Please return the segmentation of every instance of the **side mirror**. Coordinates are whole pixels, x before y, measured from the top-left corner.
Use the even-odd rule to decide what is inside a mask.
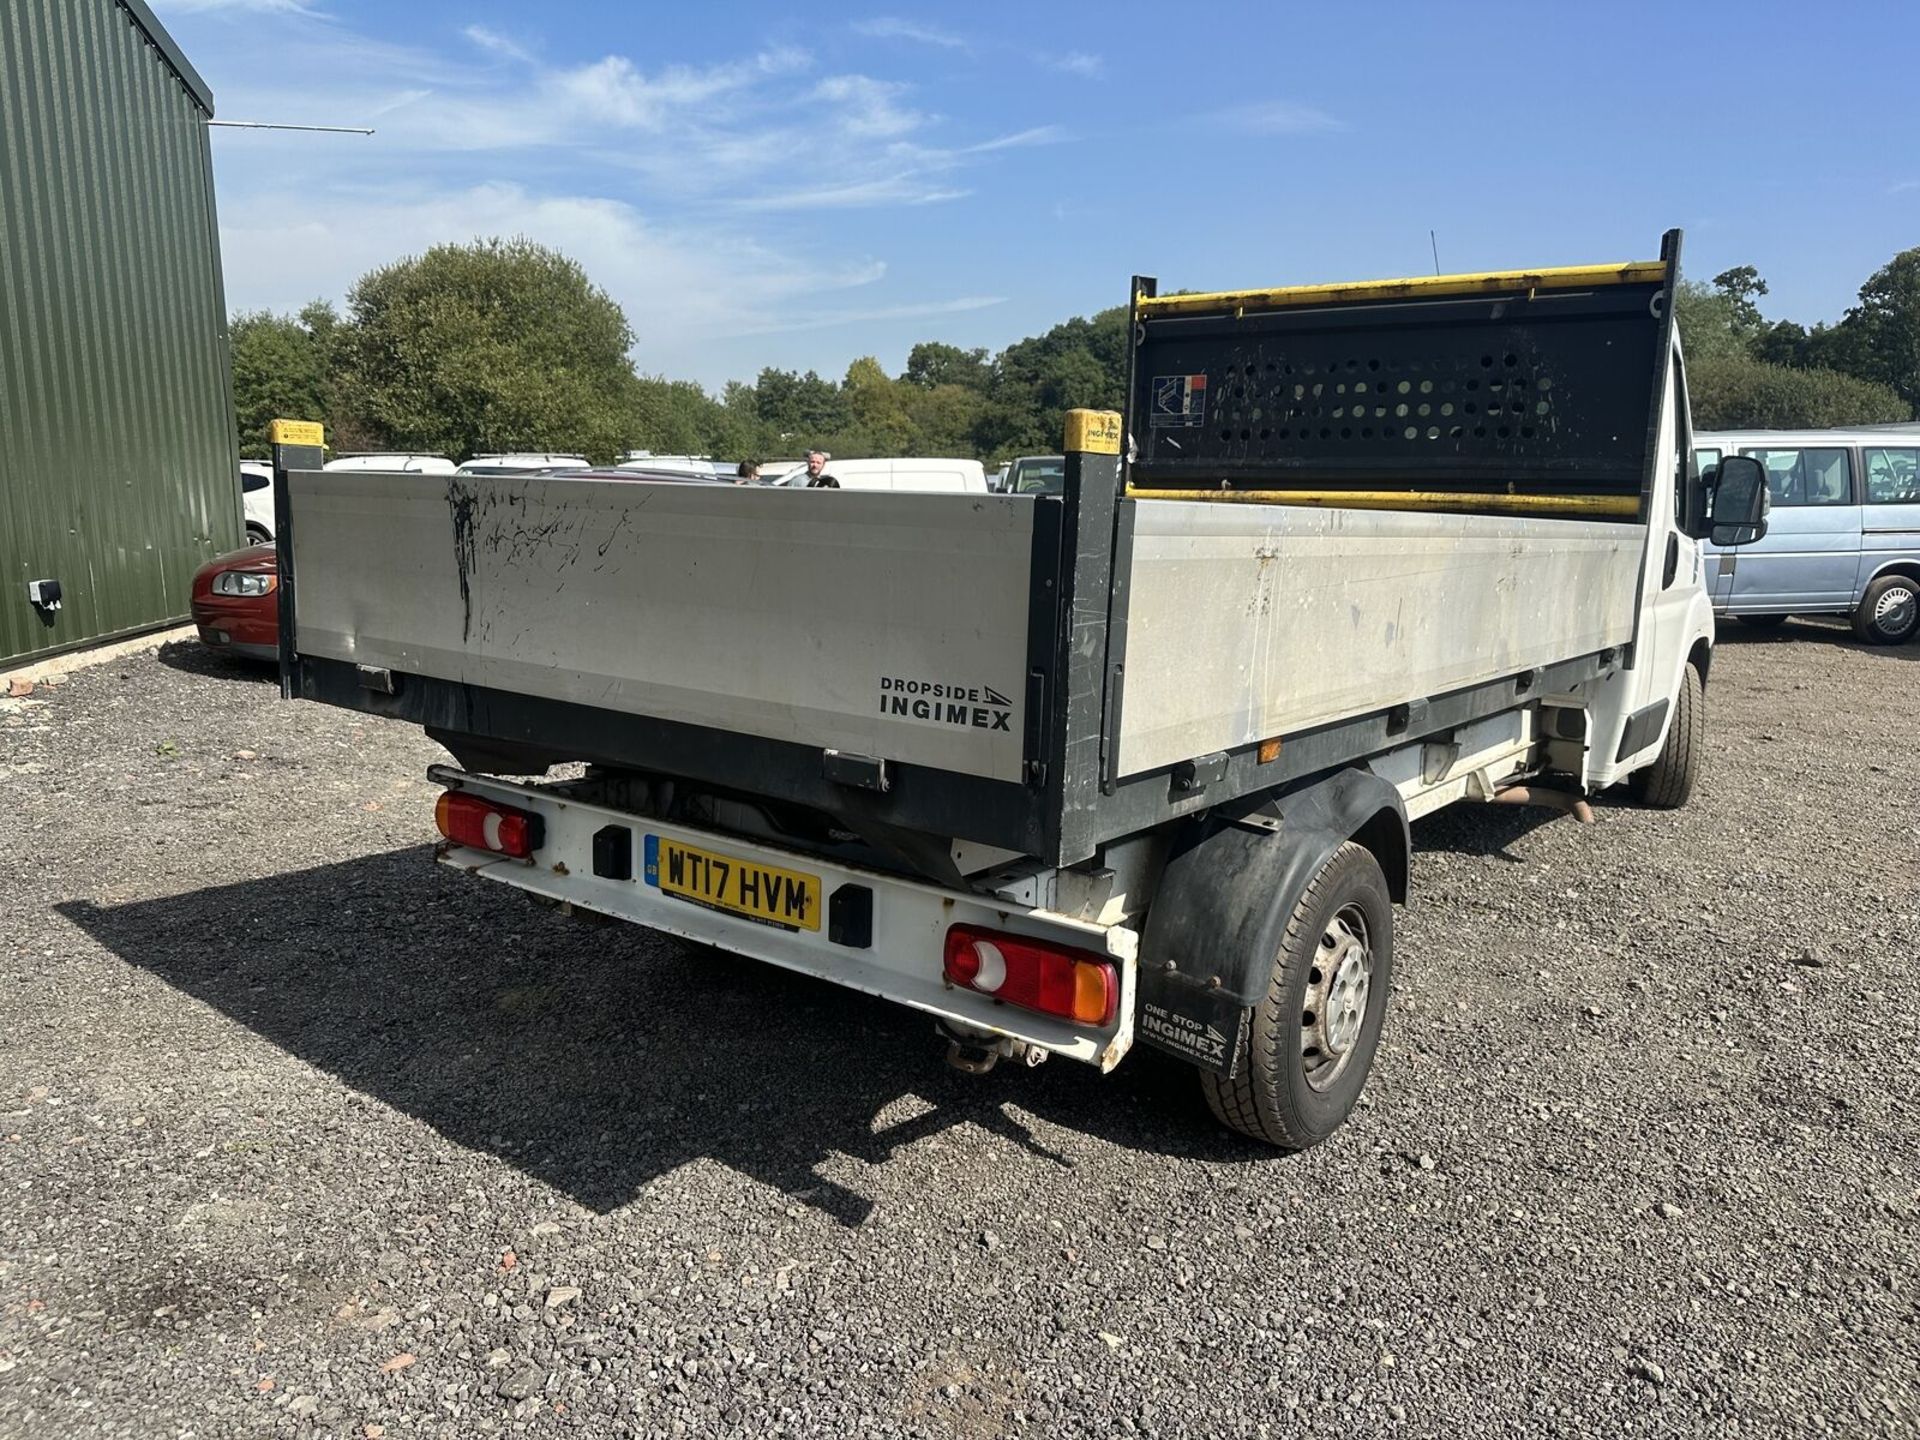
[[[1715,546],[1734,547],[1754,543],[1766,535],[1770,495],[1764,469],[1759,460],[1751,456],[1729,455],[1721,460],[1712,484],[1711,499],[1711,541]]]

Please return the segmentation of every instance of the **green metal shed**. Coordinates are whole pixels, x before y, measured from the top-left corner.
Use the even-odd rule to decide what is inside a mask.
[[[207,122],[214,112],[211,93],[142,0],[5,0],[0,6],[0,666],[163,626],[187,617],[190,576],[204,560],[242,543],[235,426]],[[60,608],[32,604],[29,585],[58,581]]]

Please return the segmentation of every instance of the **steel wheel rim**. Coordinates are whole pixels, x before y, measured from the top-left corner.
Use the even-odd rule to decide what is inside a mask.
[[[1352,1061],[1364,1037],[1373,972],[1373,954],[1365,915],[1357,905],[1347,905],[1330,918],[1320,937],[1310,969],[1301,1018],[1301,1062],[1306,1083],[1316,1091],[1325,1091],[1341,1077]]]
[[[1920,604],[1914,591],[1901,586],[1890,587],[1877,598],[1872,621],[1883,633],[1892,636],[1902,636],[1912,629],[1920,615]]]

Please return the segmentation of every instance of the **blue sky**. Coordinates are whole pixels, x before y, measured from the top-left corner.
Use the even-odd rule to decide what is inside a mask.
[[[522,233],[568,252],[627,309],[640,369],[717,385],[770,364],[836,375],[865,353],[896,371],[918,339],[993,347],[1124,299],[1129,274],[1157,273],[1164,288],[1217,288],[1394,276],[1431,270],[1430,226],[1447,271],[1652,257],[1663,228],[1685,226],[1691,276],[1752,262],[1772,284],[1767,313],[1808,322],[1838,317],[1870,271],[1920,238],[1920,129],[1910,80],[1920,49],[1920,5],[1712,3],[1607,6],[988,3],[885,8],[586,0],[154,0],[155,8],[214,89],[221,118],[375,126],[373,138],[216,130],[213,143],[230,303],[288,310],[317,295],[338,299],[364,269],[444,240]]]

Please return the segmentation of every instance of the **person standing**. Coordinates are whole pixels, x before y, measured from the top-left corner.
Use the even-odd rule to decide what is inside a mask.
[[[815,449],[808,452],[806,459],[807,482],[805,488],[840,488],[837,479],[825,471],[825,466],[830,457],[827,452]]]

